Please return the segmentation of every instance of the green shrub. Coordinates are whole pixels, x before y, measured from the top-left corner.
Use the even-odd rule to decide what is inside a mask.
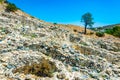
[[[52,23],[55,25],[57,25],[57,23]]]
[[[115,26],[113,29],[113,35],[120,38],[120,26]]]
[[[31,36],[32,38],[36,38],[38,36],[34,33],[32,33]]]
[[[34,16],[30,16],[32,18],[36,18]]]
[[[49,29],[54,30],[59,29],[56,27],[52,27]]]
[[[9,29],[2,27],[1,29],[0,27],[1,32],[4,32],[6,34],[10,33]]]
[[[105,32],[112,35],[120,38],[120,26],[115,26],[114,28],[110,29],[106,29]]]
[[[7,3],[9,4],[6,6],[6,11],[10,12],[14,12],[18,10],[18,9],[15,4],[11,3]]]
[[[80,44],[82,45],[87,46],[89,45],[85,42],[81,41]]]
[[[110,34],[114,33],[113,32],[113,30],[111,29],[107,29],[106,28],[105,33]]]
[[[101,37],[105,36],[104,32],[96,32],[96,36]]]

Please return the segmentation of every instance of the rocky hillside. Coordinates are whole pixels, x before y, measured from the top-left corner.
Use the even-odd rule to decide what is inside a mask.
[[[0,80],[120,80],[120,38],[117,38],[110,35],[105,35],[105,37],[98,37],[93,34],[84,35],[83,32],[83,28],[76,26],[70,25],[54,24],[45,22],[32,17],[29,15],[19,10],[15,12],[6,12],[4,8],[6,4],[0,4],[0,10],[1,8],[0,15]],[[89,29],[88,32],[92,32]]]

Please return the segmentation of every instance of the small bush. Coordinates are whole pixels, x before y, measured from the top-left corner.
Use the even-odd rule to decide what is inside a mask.
[[[80,43],[81,45],[88,46],[88,44],[82,41]]]
[[[31,36],[32,38],[36,38],[38,36],[34,33],[32,33]]]
[[[11,32],[6,28],[2,27],[1,29],[0,27],[1,32],[5,32],[3,33],[7,34]]]
[[[52,23],[55,25],[57,25],[57,23]]]
[[[52,27],[49,29],[54,30],[59,29],[56,27]]]
[[[94,34],[94,32],[90,32],[90,35]]]
[[[55,63],[48,61],[50,60],[43,59],[42,58],[41,63],[37,64],[38,63],[34,63],[31,65],[26,65],[15,70],[13,70],[13,73],[17,73],[18,72],[26,74],[31,74],[41,77],[52,77],[54,72],[57,70],[56,65],[55,67]]]
[[[95,33],[93,32],[89,32],[91,33],[87,33],[87,35],[93,35]]]
[[[32,18],[36,18],[34,16],[30,16]]]
[[[11,3],[7,3],[9,4],[6,6],[6,11],[10,12],[14,12],[18,10],[18,9],[15,4]]]
[[[96,32],[96,36],[101,37],[105,36],[104,32]]]
[[[113,29],[113,33],[114,31],[113,35],[120,38],[120,26],[115,26]]]
[[[77,30],[75,29],[72,31],[77,32]]]

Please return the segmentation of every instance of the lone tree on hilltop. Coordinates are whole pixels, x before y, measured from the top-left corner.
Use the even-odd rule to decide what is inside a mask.
[[[85,28],[84,34],[86,34],[87,33],[86,28],[87,30],[87,26],[93,27],[91,26],[94,24],[92,16],[92,14],[88,12],[89,13],[84,13],[86,14],[82,15],[81,22],[85,23],[84,24]]]

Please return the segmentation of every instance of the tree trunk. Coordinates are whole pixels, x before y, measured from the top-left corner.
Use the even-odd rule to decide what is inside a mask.
[[[87,24],[85,24],[85,29],[84,34],[88,33],[87,32],[86,28],[87,30]]]

